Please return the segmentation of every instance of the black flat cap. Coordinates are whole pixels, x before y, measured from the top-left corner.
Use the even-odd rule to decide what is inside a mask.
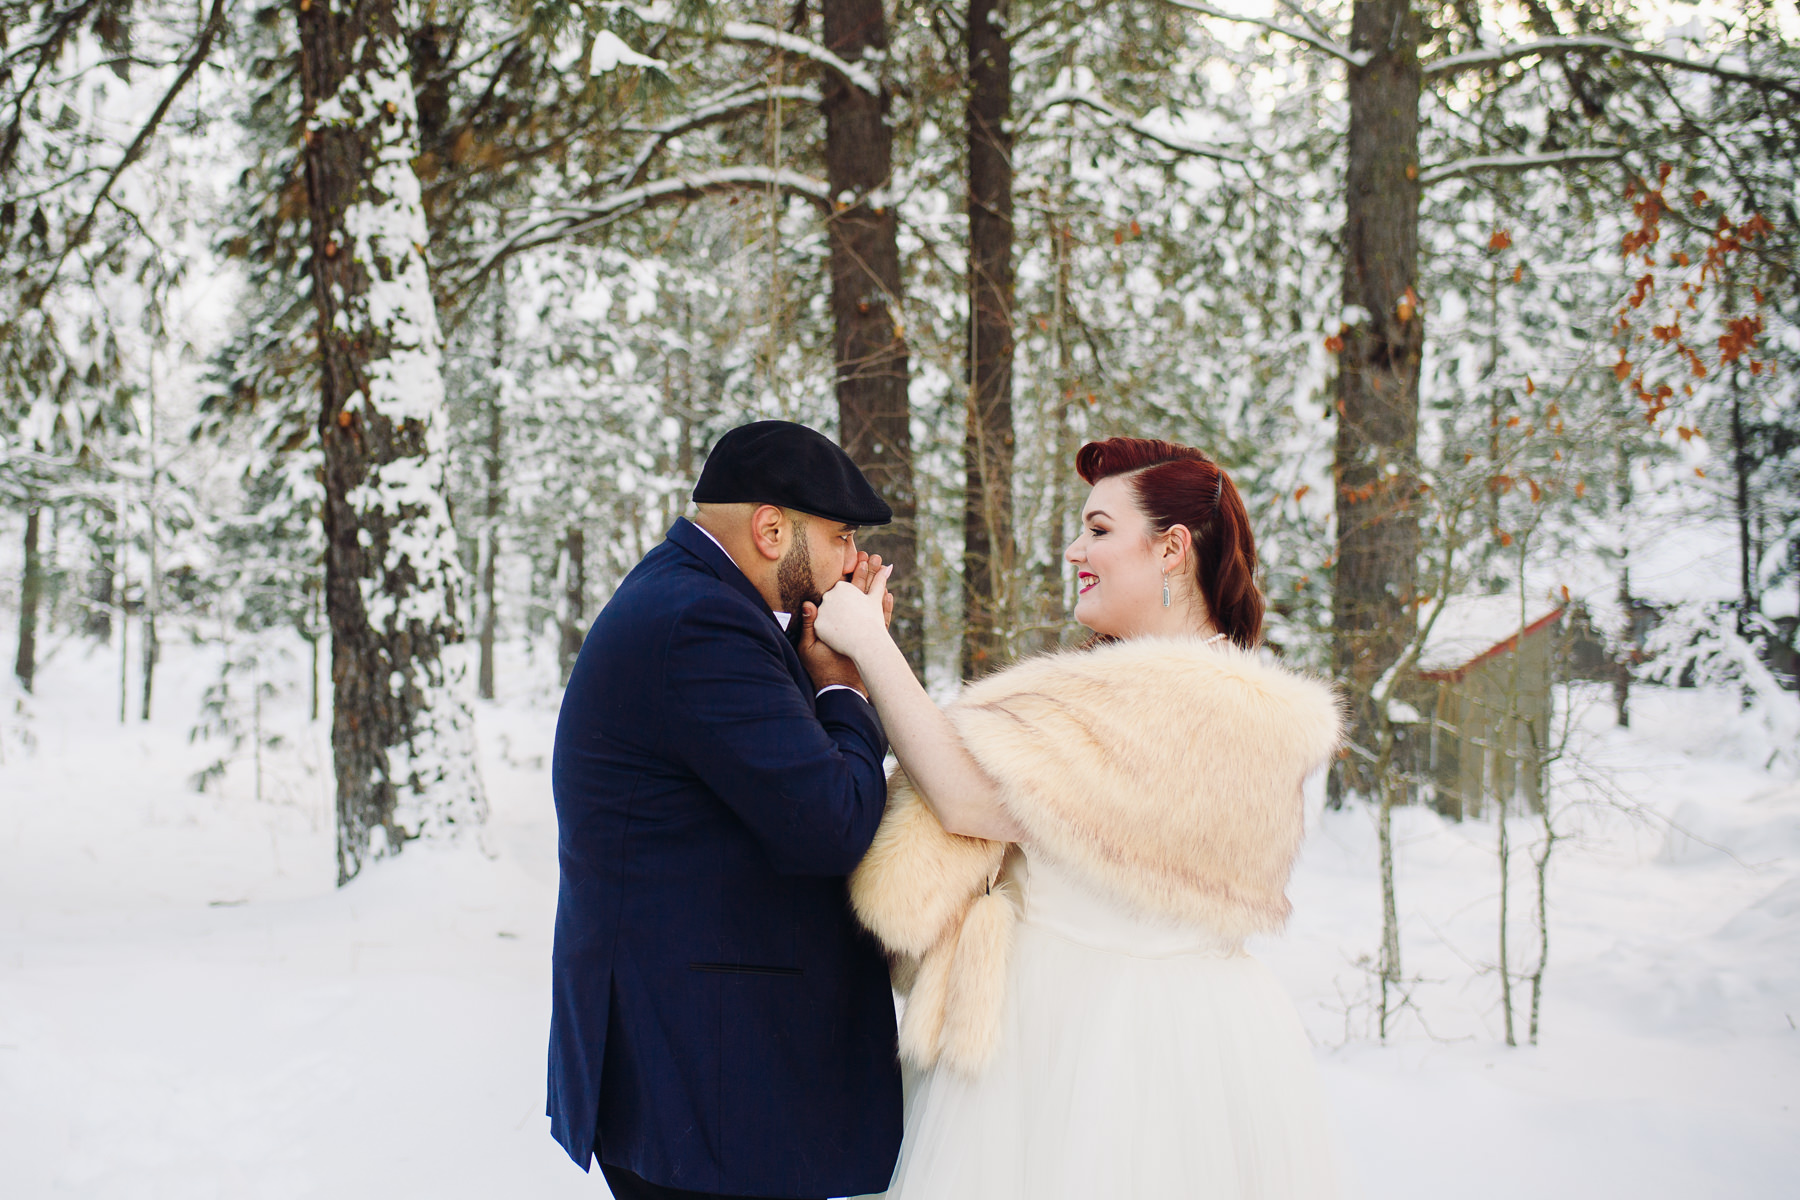
[[[692,495],[696,503],[746,503],[771,504],[858,526],[890,524],[893,512],[846,453],[823,434],[803,425],[782,421],[760,421],[725,432],[710,451]]]

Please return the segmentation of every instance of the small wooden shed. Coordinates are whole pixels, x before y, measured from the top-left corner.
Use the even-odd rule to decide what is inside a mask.
[[[1552,689],[1557,644],[1566,605],[1543,603],[1521,607],[1517,594],[1455,598],[1438,618],[1420,661],[1417,708],[1429,713],[1426,745],[1417,747],[1433,785],[1433,806],[1444,815],[1458,819],[1479,816],[1490,803],[1501,802],[1512,812],[1541,811],[1553,720]]]

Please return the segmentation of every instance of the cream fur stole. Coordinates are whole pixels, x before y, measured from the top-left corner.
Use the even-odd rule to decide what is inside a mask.
[[[1237,937],[1280,929],[1291,910],[1284,891],[1303,831],[1301,783],[1334,754],[1341,738],[1340,708],[1328,686],[1221,643],[1205,646],[1197,639],[1142,639],[1037,658],[970,686],[947,712],[970,752],[998,785],[1002,804],[1023,829],[1032,851],[1073,870],[1101,892],[1144,914]],[[854,910],[895,957],[895,984],[909,997],[899,1036],[902,1056],[921,1068],[939,1062],[970,1076],[987,1064],[998,1034],[1016,906],[999,876],[1006,844],[947,834],[901,772],[894,773],[883,823],[850,884]]]

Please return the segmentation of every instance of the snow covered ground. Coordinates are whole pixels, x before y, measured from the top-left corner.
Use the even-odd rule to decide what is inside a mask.
[[[201,691],[216,678],[217,648],[176,645],[169,650],[152,722],[118,721],[117,652],[71,639],[49,654],[36,698],[0,691],[0,1187],[6,1197],[382,1197],[605,1196],[548,1138],[541,1097],[556,857],[546,772],[557,700],[544,664],[516,648],[502,663],[503,699],[478,713],[493,814],[487,847],[410,851],[341,891],[334,887],[326,725],[307,723],[300,651],[268,670],[278,692],[263,705],[261,773],[249,741],[205,794],[189,780],[229,747],[218,739],[189,742]],[[1729,695],[1639,690],[1631,731],[1613,730],[1604,708],[1588,713],[1558,795],[1567,807],[1551,876],[1551,951],[1540,1047],[1505,1047],[1494,971],[1497,880],[1493,822],[1450,825],[1422,811],[1400,814],[1400,897],[1414,1004],[1385,1048],[1371,1040],[1368,974],[1356,961],[1376,946],[1379,910],[1372,821],[1360,810],[1321,814],[1292,889],[1297,915],[1288,937],[1256,948],[1289,985],[1315,1040],[1353,1169],[1365,1194],[1383,1197],[1770,1197],[1794,1195],[1800,1141],[1800,783],[1763,770],[1770,753]],[[1516,822],[1514,969],[1531,963],[1530,821]],[[234,709],[247,730],[255,715],[240,693]]]

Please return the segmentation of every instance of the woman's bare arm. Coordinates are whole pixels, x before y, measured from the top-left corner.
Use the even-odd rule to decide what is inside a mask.
[[[997,786],[969,753],[947,716],[932,702],[880,619],[889,566],[867,595],[848,583],[835,586],[821,609],[803,608],[803,619],[814,621],[814,632],[825,643],[855,662],[899,761],[922,798],[948,833],[1000,841],[1018,841],[1023,832],[1001,806]]]

